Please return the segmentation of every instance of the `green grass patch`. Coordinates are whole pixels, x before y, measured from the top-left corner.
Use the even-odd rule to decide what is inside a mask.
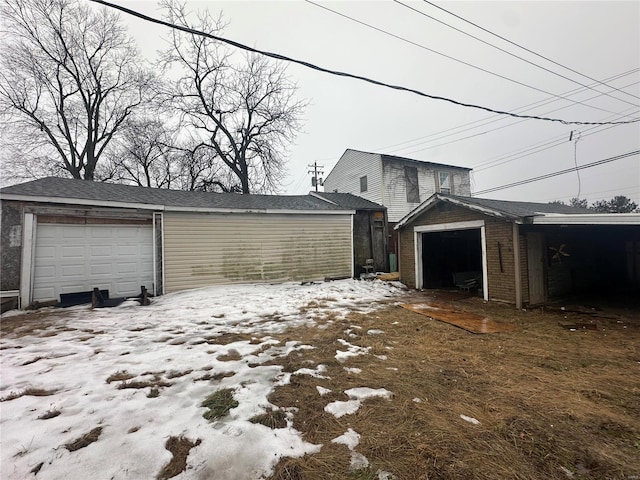
[[[233,408],[237,407],[240,404],[233,398],[233,389],[221,389],[208,396],[201,404],[202,407],[205,407],[209,410],[203,414],[204,418],[210,421],[213,421],[223,417]]]

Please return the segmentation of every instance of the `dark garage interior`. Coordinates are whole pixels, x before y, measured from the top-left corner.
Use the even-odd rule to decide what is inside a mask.
[[[578,297],[583,301],[611,303],[620,303],[624,306],[640,306],[640,228],[633,226],[609,226],[536,227],[536,231],[541,231],[545,234],[546,246],[546,295],[550,301],[570,297]]]
[[[482,279],[482,250],[480,229],[474,229],[422,233],[422,254],[423,284],[424,288],[448,288],[475,278],[480,286]]]

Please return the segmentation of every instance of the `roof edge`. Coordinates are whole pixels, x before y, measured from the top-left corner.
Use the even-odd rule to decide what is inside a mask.
[[[469,202],[464,201],[463,197],[457,197],[449,196],[438,193],[434,194],[402,218],[394,228],[396,230],[405,226],[418,216],[432,208],[440,201],[446,202],[455,205],[493,217],[509,220],[520,224],[525,223],[525,219],[530,217],[522,217],[510,214],[500,210],[479,206]]]

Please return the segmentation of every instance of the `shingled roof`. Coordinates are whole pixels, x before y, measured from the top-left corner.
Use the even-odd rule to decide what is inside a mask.
[[[319,197],[331,202],[340,207],[351,210],[387,210],[384,206],[350,193],[326,192],[311,192],[311,195]]]
[[[71,200],[84,204],[126,204],[130,206],[142,208],[164,207],[181,209],[209,209],[255,211],[277,210],[318,211],[345,211],[344,207],[311,195],[246,195],[234,193],[218,193],[162,189],[64,178],[48,177],[0,189],[0,199],[28,200],[51,203],[67,203]]]
[[[453,204],[489,215],[502,218],[520,223],[526,223],[529,218],[547,215],[571,215],[594,214],[592,210],[564,205],[549,203],[524,202],[487,199],[436,193],[401,219],[396,228],[401,227],[440,202],[444,202]]]

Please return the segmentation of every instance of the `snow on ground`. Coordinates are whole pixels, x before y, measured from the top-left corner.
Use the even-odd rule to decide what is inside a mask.
[[[186,470],[175,479],[215,478],[222,480],[258,479],[269,475],[281,457],[317,452],[322,446],[306,443],[290,424],[295,411],[287,412],[287,428],[272,429],[248,420],[275,407],[266,398],[276,385],[288,384],[291,374],[284,373],[281,366],[265,363],[312,346],[293,341],[282,344],[270,336],[301,324],[322,328],[322,314],[329,312],[342,316],[351,311],[373,311],[377,302],[398,294],[398,286],[386,283],[346,280],[312,285],[297,284],[221,286],[176,293],[154,299],[152,305],[142,308],[132,301],[110,309],[70,308],[62,320],[26,336],[6,335],[0,340],[2,355],[0,386],[1,407],[0,477],[4,479],[30,478],[37,469],[37,478],[73,480],[91,478],[129,479],[154,478],[173,457],[164,445],[170,437],[183,437],[193,442],[201,440],[189,453]],[[229,388],[238,404],[224,417],[209,423],[202,415],[207,411],[200,403],[213,392]],[[73,452],[64,446],[97,427],[102,428],[97,441]],[[365,388],[348,391],[354,405],[376,394],[388,398],[390,393]],[[321,378],[327,367],[320,365],[294,372]],[[365,349],[343,342],[348,348],[342,360],[354,354],[366,354]],[[18,395],[32,388],[53,391],[49,396]],[[135,388],[137,382],[155,382],[158,396],[151,387]],[[310,310],[303,308],[313,302],[320,306]],[[215,339],[226,334],[225,345]]]

